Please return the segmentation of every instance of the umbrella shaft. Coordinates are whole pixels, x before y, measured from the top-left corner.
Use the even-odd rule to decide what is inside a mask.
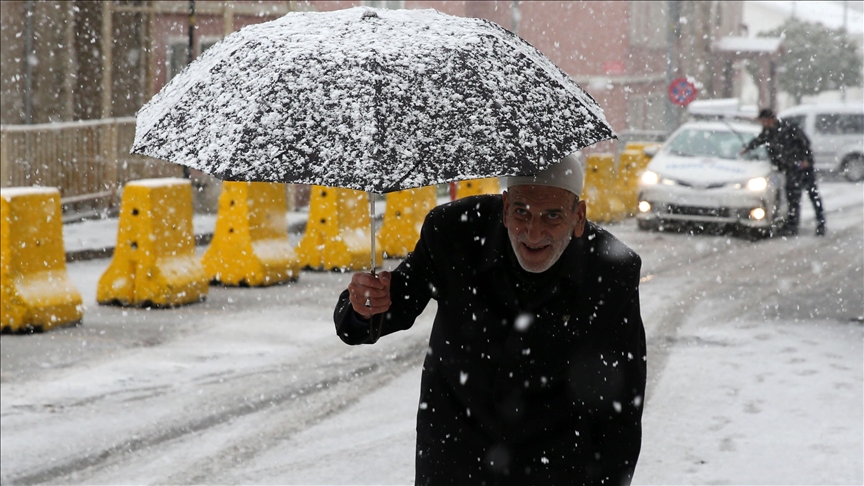
[[[375,207],[374,196],[372,192],[368,193],[370,208],[370,223],[371,245],[371,274],[374,275],[376,274],[376,259],[375,236]]]

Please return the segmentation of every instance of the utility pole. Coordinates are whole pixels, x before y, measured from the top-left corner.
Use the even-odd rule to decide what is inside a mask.
[[[102,95],[101,118],[105,119],[112,117],[112,105],[113,93],[112,94],[113,73],[113,1],[102,2],[102,62]]]
[[[844,33],[848,34],[848,0],[843,0],[843,25]],[[841,84],[840,89],[841,101],[846,102],[846,88],[845,84]]]
[[[189,7],[188,26],[188,34],[187,57],[187,65],[191,64],[194,58],[194,44],[195,18],[195,0],[189,0],[188,7]]]
[[[24,107],[23,105],[24,124],[33,124],[33,64],[35,60],[34,45],[33,39],[34,35],[33,19],[34,15],[34,0],[27,0],[25,3],[24,48],[23,58],[24,64],[23,97]]]
[[[677,65],[677,46],[680,35],[680,3],[676,0],[669,0],[666,2],[667,8],[666,73],[666,87],[670,86],[675,78]],[[672,103],[671,99],[667,96],[665,100],[665,115],[664,119],[666,132],[667,136],[678,127],[677,106]]]
[[[194,58],[194,36],[196,19],[195,18],[195,0],[189,0],[188,33],[187,56],[187,66],[193,62]],[[191,171],[187,166],[183,166],[183,177],[187,179],[191,179]]]

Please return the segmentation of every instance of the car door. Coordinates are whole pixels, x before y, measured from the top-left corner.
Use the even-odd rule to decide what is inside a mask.
[[[843,117],[848,115],[839,113],[821,112],[817,112],[814,117],[812,137],[811,141],[815,163],[816,167],[828,169],[837,169],[840,163],[838,149],[844,145],[844,135],[841,130],[842,126]]]

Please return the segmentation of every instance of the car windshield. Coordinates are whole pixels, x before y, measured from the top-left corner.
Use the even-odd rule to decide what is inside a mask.
[[[716,130],[691,128],[682,130],[666,144],[666,151],[675,155],[697,157],[713,157],[727,159],[733,159],[742,158],[739,154],[744,145],[754,138],[756,134],[744,132],[734,132],[727,130]],[[747,159],[768,159],[763,146],[747,154]]]

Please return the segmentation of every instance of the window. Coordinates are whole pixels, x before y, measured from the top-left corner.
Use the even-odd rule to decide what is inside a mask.
[[[783,119],[788,122],[794,124],[803,129],[805,128],[805,115],[798,115],[785,117]]]
[[[685,157],[714,157],[726,159],[735,159],[739,157],[739,152],[744,145],[755,137],[755,134],[724,131],[689,129],[678,133],[673,139],[666,144],[665,150],[669,153]],[[767,155],[764,151],[764,146],[758,150],[754,150],[753,158],[766,159]]]
[[[864,134],[864,114],[816,114],[815,130],[818,134],[839,135]]]
[[[178,41],[180,40],[169,43],[167,51],[166,65],[166,82],[170,80],[182,71],[186,67],[187,63],[188,53],[187,55],[188,40]],[[222,38],[214,37],[207,37],[200,40],[198,44],[199,50],[199,55],[220,41]]]
[[[630,4],[630,40],[632,45],[637,46],[651,48],[663,48],[666,46],[667,18],[666,2],[655,2],[633,1]]]
[[[208,49],[217,43],[222,39],[215,37],[213,38],[205,38],[200,41],[199,46],[200,52],[199,50],[199,55],[204,53]]]
[[[168,45],[166,64],[166,82],[172,79],[183,70],[187,64],[187,50],[188,42],[173,42]]]

